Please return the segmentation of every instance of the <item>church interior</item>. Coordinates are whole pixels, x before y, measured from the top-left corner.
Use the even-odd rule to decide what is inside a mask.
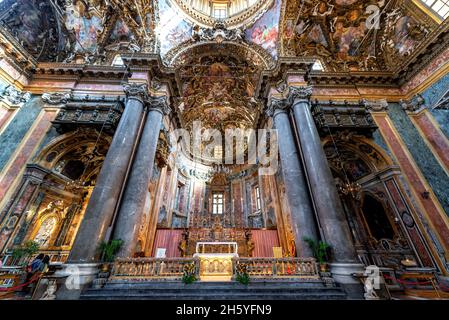
[[[0,0],[0,298],[45,300],[98,299],[342,299],[449,299],[449,0]]]

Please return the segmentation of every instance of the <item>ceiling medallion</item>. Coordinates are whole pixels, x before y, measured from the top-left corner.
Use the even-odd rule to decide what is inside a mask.
[[[176,7],[186,15],[189,20],[203,28],[212,28],[219,20],[223,23],[226,29],[244,28],[252,24],[266,12],[272,5],[275,0],[251,0],[243,2],[236,0],[222,1],[224,0],[201,0],[193,2],[189,0],[170,0]]]

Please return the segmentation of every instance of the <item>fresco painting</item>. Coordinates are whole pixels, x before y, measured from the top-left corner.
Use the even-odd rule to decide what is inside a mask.
[[[161,56],[165,56],[167,53],[169,51],[176,46],[190,39],[192,32],[192,26],[186,21],[170,6],[166,0],[159,1],[159,25],[157,29],[157,33],[161,44],[160,49]]]
[[[94,15],[85,15],[85,8],[83,3],[79,1],[75,2],[77,3],[67,9],[66,15],[67,15],[65,24],[67,29],[73,32],[75,36],[76,40],[74,51],[78,52],[95,52],[97,48],[97,40],[99,35],[103,30],[102,19]]]
[[[134,39],[134,35],[129,28],[122,20],[118,20],[115,25],[110,37],[110,41],[130,41]]]
[[[278,54],[277,46],[279,37],[279,28],[281,0],[276,0],[272,8],[267,11],[253,26],[245,31],[245,36],[247,40],[261,46],[271,54],[275,58],[277,58]]]

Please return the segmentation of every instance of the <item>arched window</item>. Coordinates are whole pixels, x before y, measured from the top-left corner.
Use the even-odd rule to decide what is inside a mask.
[[[373,237],[378,240],[383,239],[393,239],[395,234],[394,230],[388,217],[384,207],[380,201],[369,195],[366,195],[364,199],[362,210],[367,225],[372,236]]]

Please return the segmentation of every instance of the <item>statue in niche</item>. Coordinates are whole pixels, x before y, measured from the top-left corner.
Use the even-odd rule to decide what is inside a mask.
[[[36,236],[35,235],[34,241],[39,244],[39,247],[47,247],[49,244],[50,239],[53,232],[55,228],[57,223],[57,219],[53,216],[49,217],[43,221]]]
[[[40,247],[45,247],[49,245],[49,242],[53,233],[56,228],[58,221],[58,216],[61,220],[65,218],[66,211],[63,205],[64,205],[63,201],[59,200],[50,202],[44,210],[40,212],[40,217],[45,217],[42,222],[40,227],[35,237],[34,236],[34,241],[38,243]],[[50,216],[46,217],[44,216],[51,214]]]
[[[186,257],[187,253],[187,250],[189,233],[187,229],[185,229],[182,234],[182,238],[180,242],[179,243],[178,248],[180,252],[181,257]]]
[[[245,233],[246,240],[247,254],[248,257],[253,257],[254,250],[255,248],[255,244],[253,240],[252,239],[252,234],[250,230],[246,230]]]
[[[287,239],[288,249],[287,256],[292,257],[296,257],[296,245],[294,235],[292,230],[289,230],[288,232]]]

